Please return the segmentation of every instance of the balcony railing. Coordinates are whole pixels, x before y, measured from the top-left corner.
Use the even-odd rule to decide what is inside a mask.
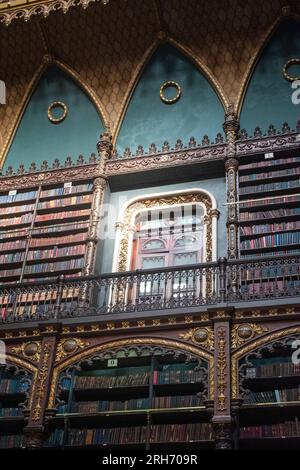
[[[34,321],[113,314],[131,314],[176,309],[190,309],[208,306],[284,298],[297,297],[300,293],[300,255],[298,256],[279,256],[275,258],[259,258],[248,260],[228,261],[223,258],[217,262],[179,267],[108,274],[97,276],[66,279],[61,277],[55,282],[43,281],[10,285],[0,285],[1,322]]]

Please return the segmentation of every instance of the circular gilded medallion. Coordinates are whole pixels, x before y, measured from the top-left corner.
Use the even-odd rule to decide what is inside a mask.
[[[181,88],[177,82],[173,81],[167,81],[161,86],[160,91],[160,99],[166,104],[173,104],[177,102],[181,96],[182,91]],[[167,98],[165,95],[165,90],[169,88],[175,88],[176,92],[176,95],[172,98]]]
[[[31,343],[27,343],[24,347],[24,355],[27,357],[31,357],[35,356],[35,355],[38,351],[39,347],[38,343],[34,342],[29,342]]]
[[[244,340],[250,339],[251,338],[253,334],[253,330],[250,325],[242,325],[237,329],[237,333],[239,337],[240,338]]]
[[[208,338],[208,334],[207,330],[202,328],[201,330],[200,328],[196,330],[195,331],[193,335],[193,340],[198,343],[202,343],[206,341]]]
[[[60,101],[56,101],[52,103],[51,103],[49,107],[48,108],[48,118],[53,124],[57,124],[63,122],[66,117],[68,113],[68,109],[66,105],[62,102]],[[62,113],[59,117],[55,117],[54,118],[53,111],[59,108],[62,112]]]
[[[71,339],[67,340],[63,343],[63,351],[68,354],[72,353],[73,352],[77,349],[78,345],[76,341],[77,340]]]
[[[283,70],[283,74],[286,80],[290,81],[288,82],[293,82],[299,80],[300,80],[300,76],[294,76],[296,77],[291,76],[289,72],[288,71],[289,68],[294,65],[300,65],[300,59],[299,59],[293,58],[295,59],[291,59],[284,65]]]

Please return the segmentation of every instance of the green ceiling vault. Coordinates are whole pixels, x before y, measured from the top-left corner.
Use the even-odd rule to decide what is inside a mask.
[[[151,143],[155,143],[160,149],[164,141],[168,141],[172,147],[179,138],[186,144],[192,135],[199,143],[206,133],[212,141],[214,140],[218,132],[222,132],[222,126],[224,119],[224,109],[215,91],[205,76],[180,52],[169,44],[163,44],[157,49],[142,74],[134,91],[124,118],[117,141],[117,149],[120,154],[129,146],[134,152],[140,144],[147,150]],[[160,98],[160,87],[166,81],[176,81],[182,90],[181,98],[174,104],[164,104]],[[166,90],[168,99],[172,96],[172,90]]]
[[[279,131],[282,128],[283,120],[287,121],[293,129],[295,128],[297,120],[300,119],[300,105],[294,105],[291,98],[293,91],[291,83],[284,78],[282,70],[287,61],[293,58],[300,58],[300,23],[295,21],[284,21],[279,27],[265,48],[258,62],[250,81],[243,105],[241,116],[241,127],[246,129],[251,136],[255,127],[258,126],[265,132],[272,123]],[[295,66],[290,69],[291,73],[300,76],[299,68]]]
[[[50,165],[57,157],[62,163],[70,155],[75,162],[81,153],[87,158],[91,153],[96,151],[96,144],[103,127],[100,117],[93,103],[79,85],[57,66],[49,66],[43,74],[26,108],[10,148],[4,165],[4,169],[12,165],[14,169],[23,163],[26,170],[33,161],[38,167],[46,159]],[[49,105],[56,101],[64,102],[68,109],[68,114],[64,121],[58,124],[54,124],[49,121],[47,113]],[[54,111],[53,115],[57,118],[58,114]]]

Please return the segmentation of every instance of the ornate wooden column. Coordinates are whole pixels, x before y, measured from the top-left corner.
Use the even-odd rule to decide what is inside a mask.
[[[55,324],[53,325],[41,326],[42,333],[41,355],[40,353],[39,367],[37,376],[32,393],[33,393],[32,406],[29,414],[27,426],[24,428],[25,442],[25,448],[42,448],[45,437],[44,421],[45,417],[45,410],[47,405],[52,376],[52,370],[55,358],[56,346],[59,324]]]
[[[99,224],[101,208],[103,204],[104,196],[107,185],[107,178],[105,174],[105,168],[107,160],[110,158],[113,148],[112,141],[112,137],[109,128],[106,128],[99,141],[97,144],[97,148],[100,161],[99,162],[93,185],[93,197],[88,236],[86,242],[86,246],[85,261],[82,275],[87,276],[93,273],[94,269],[98,237],[97,233]]]
[[[236,146],[237,134],[239,127],[239,122],[234,110],[233,105],[230,105],[227,110],[225,116],[225,122],[223,126],[227,140],[227,146],[225,167],[226,171],[227,191],[227,203],[229,204],[227,212],[227,225],[228,247],[228,259],[237,259],[239,255],[238,224],[238,207],[236,203],[238,202],[238,170],[239,164],[236,153]]]
[[[230,330],[231,310],[225,310],[219,311],[211,311],[210,314],[214,324],[214,336],[215,340],[214,359],[215,368],[214,377],[214,415],[212,419],[212,424],[216,449],[233,449],[233,422],[231,414],[231,389],[230,356]]]

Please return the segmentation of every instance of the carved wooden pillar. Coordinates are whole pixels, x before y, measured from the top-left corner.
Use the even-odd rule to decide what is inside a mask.
[[[97,232],[104,198],[105,190],[107,186],[107,178],[105,174],[105,168],[107,160],[111,157],[113,147],[112,142],[112,136],[108,127],[100,137],[100,140],[97,144],[97,148],[100,160],[98,166],[93,188],[93,197],[88,236],[86,242],[86,246],[85,261],[82,275],[87,276],[93,273],[95,264],[96,250],[98,238]]]
[[[226,160],[225,164],[227,185],[227,203],[229,204],[227,214],[227,225],[228,247],[228,259],[237,259],[239,255],[238,234],[238,205],[236,204],[238,201],[238,170],[239,164],[236,153],[236,142],[239,125],[238,119],[235,113],[232,105],[230,105],[227,110],[223,127],[226,134],[227,142]]]
[[[221,311],[212,311],[211,315],[214,325],[215,348],[214,353],[215,374],[214,379],[214,415],[212,419],[212,424],[216,449],[233,449],[233,423],[231,415],[231,394],[230,359],[230,310],[223,310]]]
[[[47,325],[43,333],[41,352],[37,377],[33,390],[32,406],[29,414],[27,426],[24,428],[25,444],[25,448],[41,448],[45,437],[44,420],[52,376],[52,369],[55,358],[57,335],[57,324],[55,325]]]

